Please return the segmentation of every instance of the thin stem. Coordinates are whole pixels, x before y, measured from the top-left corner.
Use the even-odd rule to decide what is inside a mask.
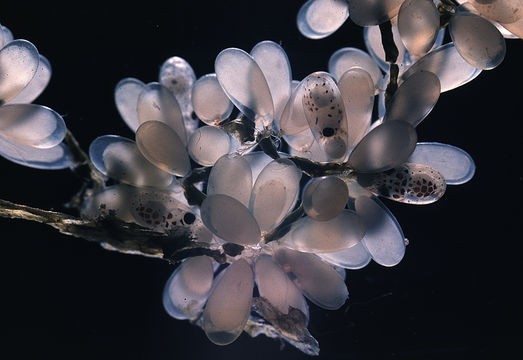
[[[389,82],[386,89],[385,94],[385,105],[387,109],[389,104],[389,103],[398,87],[398,82],[399,68],[396,63],[399,55],[399,51],[394,41],[391,22],[387,21],[379,26],[381,34],[382,44],[384,49],[386,61],[390,64],[389,78]]]

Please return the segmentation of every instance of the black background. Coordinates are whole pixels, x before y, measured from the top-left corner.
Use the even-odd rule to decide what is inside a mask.
[[[348,272],[349,302],[339,311],[325,311],[311,305],[310,331],[321,343],[321,359],[465,359],[505,355],[504,359],[521,358],[523,334],[521,325],[522,227],[521,199],[522,181],[521,121],[523,46],[521,40],[508,40],[506,60],[496,69],[484,72],[470,84],[443,94],[434,110],[417,129],[419,141],[440,141],[460,147],[472,154],[478,168],[473,179],[463,186],[449,186],[446,195],[438,203],[420,207],[386,202],[400,222],[410,242],[404,260],[393,269],[372,264],[361,270]],[[133,135],[118,115],[113,100],[114,85],[123,77],[136,77],[145,82],[156,81],[160,64],[171,55],[181,56],[191,63],[198,77],[213,71],[214,57],[225,47],[238,47],[248,51],[259,41],[268,39],[281,43],[291,60],[294,79],[301,79],[313,71],[326,70],[329,56],[337,49],[348,45],[364,49],[361,29],[349,21],[329,39],[309,40],[300,35],[294,21],[302,1],[224,1],[216,2],[186,1],[127,3],[118,8],[114,3],[70,2],[65,5],[4,2],[0,9],[0,23],[10,28],[17,38],[29,39],[50,60],[54,70],[50,85],[35,103],[47,105],[64,115],[67,125],[85,148],[96,137],[103,134]],[[198,327],[169,318],[161,306],[161,291],[173,268],[161,260],[108,252],[95,244],[58,234],[55,230],[40,224],[0,219],[0,270],[1,318],[0,357],[7,359],[52,358],[95,359],[306,359],[305,355],[287,345],[282,351],[278,341],[261,337],[252,339],[244,333],[234,344],[221,348],[210,343]],[[26,168],[0,159],[0,198],[48,209],[59,209],[79,187],[79,181],[66,170],[53,172]]]

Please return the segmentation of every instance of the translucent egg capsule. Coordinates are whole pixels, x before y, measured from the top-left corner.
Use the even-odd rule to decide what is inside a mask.
[[[188,148],[188,152],[190,156],[194,161],[203,166],[212,166],[222,156],[229,152],[231,142],[228,134],[219,128],[211,126],[204,126],[199,128],[193,133],[189,139]]]
[[[18,39],[9,42],[4,47],[0,49],[0,79],[3,79],[0,83],[0,105],[10,101],[18,95],[30,82],[38,70],[39,56],[37,49],[33,44],[25,40]]]
[[[523,8],[521,0],[497,0],[493,1],[477,0],[468,0],[478,11],[483,17],[502,23],[509,24],[519,20],[519,19],[523,18]]]
[[[367,26],[378,25],[391,19],[397,15],[401,5],[404,0],[347,0],[349,4],[350,14],[351,20],[358,25],[363,26]]]
[[[406,79],[398,88],[391,100],[383,121],[400,120],[408,123],[415,127],[428,115],[438,101],[440,93],[441,87],[439,79],[435,74],[427,71],[419,71]]]
[[[182,113],[179,105],[176,99],[168,89],[158,83],[149,83],[144,88],[138,97],[137,108],[138,117],[140,124],[141,124],[147,121],[160,121],[164,123],[174,130],[182,142],[184,146],[187,144],[187,137]]]
[[[309,314],[308,306],[301,292],[288,277],[279,265],[275,262],[271,256],[263,254],[256,259],[254,269],[255,279],[259,292],[260,296],[266,299],[283,314],[288,314],[291,306],[301,311],[308,320]]]
[[[179,265],[169,278],[164,288],[162,298],[164,307],[168,314],[173,317],[180,320],[197,318],[201,312],[209,296],[212,287],[214,274],[212,260],[206,256],[196,256],[185,260]]]
[[[134,141],[123,137],[112,135],[105,135],[95,139],[91,144],[89,148],[89,157],[97,169],[105,175],[125,183],[136,186],[147,186],[164,188],[169,186],[173,181],[173,176],[163,171],[149,162],[140,152]]]
[[[479,16],[468,13],[458,13],[451,18],[450,23],[450,33],[455,46],[460,55],[471,65],[476,68],[486,70],[493,69],[503,61],[506,51],[505,39],[493,24]]]
[[[109,186],[95,193],[87,199],[83,205],[81,212],[82,218],[93,219],[112,215],[125,222],[135,222],[135,219],[131,212],[131,206],[130,202],[134,189],[128,185],[124,184],[119,184],[115,185]]]
[[[408,69],[402,76],[403,81],[413,74],[423,70],[433,73],[439,77],[442,92],[448,91],[468,83],[480,74],[481,70],[472,66],[462,58],[453,43],[448,43],[432,51],[421,58]]]
[[[30,103],[36,99],[44,90],[47,86],[50,80],[52,72],[51,65],[48,60],[43,55],[39,55],[39,62],[38,67],[36,73],[32,79],[29,83],[16,97],[9,101],[9,103]]]
[[[344,0],[310,0],[302,5],[297,15],[297,26],[302,35],[311,39],[321,39],[326,37],[333,33],[345,22],[349,15],[349,4]]]
[[[402,259],[405,252],[405,237],[399,224],[393,215],[383,203],[378,198],[362,196],[357,198],[355,203],[356,211],[362,218],[365,222],[367,226],[367,231],[362,241],[363,244],[372,257],[374,261],[383,266],[396,266]]]
[[[199,119],[209,125],[216,125],[223,120],[229,117],[233,109],[233,105],[223,90],[217,79],[216,74],[207,74],[198,79],[194,84],[192,91],[192,102],[194,110]]]
[[[15,163],[28,167],[40,169],[54,170],[67,168],[72,165],[73,157],[69,149],[65,144],[61,143],[50,148],[41,149],[21,144],[15,141],[0,136],[0,155],[9,160]]]
[[[312,132],[316,140],[324,150],[329,160],[343,160],[348,149],[348,137],[347,122],[343,100],[340,90],[332,78],[328,73],[320,72],[316,72],[308,76],[304,81],[304,92],[302,103],[306,117]]]
[[[281,246],[275,248],[273,257],[283,270],[308,299],[318,306],[325,309],[332,310],[338,309],[344,304],[348,297],[348,291],[344,281],[340,275],[328,264],[322,261],[318,256],[293,250]]]
[[[361,140],[366,133],[370,125],[374,101],[375,86],[368,72],[359,68],[352,68],[344,73],[338,82],[338,87],[341,93],[343,101],[347,120],[348,134],[348,146],[353,147]]]
[[[358,172],[367,173],[375,173],[384,171],[393,168],[402,164],[406,161],[413,151],[416,145],[417,137],[415,129],[408,123],[401,121],[390,121],[383,123],[372,130],[363,138],[350,154],[348,161],[349,165]]]
[[[249,205],[253,183],[251,169],[248,162],[242,156],[231,154],[220,157],[215,163],[209,175],[207,189],[207,195],[211,195],[218,194],[227,195],[234,198],[248,208]]]
[[[184,145],[176,132],[164,123],[159,121],[146,121],[140,125],[136,132],[136,144],[142,155],[153,164],[164,171],[171,174],[182,177],[187,175],[191,169],[190,161]]]
[[[203,322],[202,326],[209,340],[218,345],[226,345],[232,343],[241,333],[248,319],[250,312],[252,300],[252,294],[254,283],[252,270],[250,266],[244,259],[240,259],[232,264],[225,270],[225,274],[218,280],[207,302],[203,315]]]
[[[301,176],[301,172],[292,161],[282,158],[272,161],[263,169],[257,178],[253,188],[249,204],[249,208],[257,222],[262,232],[267,232],[274,228],[294,206],[298,193]]]
[[[373,174],[359,174],[357,179],[359,184],[376,195],[400,202],[412,204],[421,205],[432,203],[440,199],[443,195],[446,189],[446,183],[444,177],[435,169],[426,165],[410,163],[406,163],[398,167],[384,172]]]
[[[307,129],[295,135],[282,135],[283,138],[288,145],[293,149],[299,152],[304,152],[308,150],[312,145],[314,141],[314,137],[310,129]]]
[[[39,148],[50,148],[56,146],[64,139],[66,131],[65,123],[62,117],[56,112],[48,107],[32,104],[8,104],[0,107],[0,135],[24,145]]]
[[[267,126],[273,121],[274,115],[273,101],[271,95],[268,84],[262,71],[254,59],[247,53],[241,49],[233,48],[229,48],[220,52],[217,57],[215,63],[215,72],[219,82],[225,92],[236,107],[249,118],[257,123]]]
[[[341,267],[345,269],[350,269],[354,270],[363,268],[370,262],[372,258],[370,254],[364,246],[362,240],[356,244],[346,249],[334,252],[326,253],[321,253],[317,255],[328,263]]]
[[[146,86],[142,81],[134,78],[124,78],[118,82],[115,88],[114,95],[114,100],[118,111],[120,115],[129,128],[135,133],[140,124],[138,117],[137,106],[139,96]]]
[[[159,72],[159,83],[168,89],[173,94],[177,101],[185,118],[190,119],[193,110],[191,100],[191,90],[193,85],[196,80],[195,72],[187,61],[181,57],[173,56],[164,61]],[[195,125],[197,126],[197,121]]]
[[[416,148],[408,160],[409,163],[423,164],[431,167],[439,171],[445,180],[446,184],[451,185],[459,185],[467,182],[473,177],[475,170],[475,165],[471,156],[463,150],[457,147],[450,145],[434,142],[417,143]]]
[[[226,241],[241,245],[256,245],[260,240],[260,229],[254,217],[244,205],[236,199],[226,195],[218,194],[208,195],[201,205],[201,212],[202,220],[209,230],[222,239]]]
[[[290,233],[283,238],[282,245],[299,251],[315,253],[333,252],[352,247],[358,243],[363,237],[365,233],[365,225],[361,218],[353,211],[345,209],[338,215],[332,219],[327,221],[317,221],[310,217],[304,217],[297,221],[293,224]]]
[[[309,181],[304,188],[302,198],[304,209],[307,215],[317,221],[327,221],[333,219],[341,213],[345,207],[349,195],[347,186],[343,180],[335,176],[325,176],[327,177],[314,178]]]
[[[280,121],[280,126],[281,132],[285,135],[295,135],[300,133],[309,129],[309,125],[306,119],[302,102],[303,97],[305,93],[304,90],[304,81],[301,81],[294,89],[287,103],[284,108]]]
[[[334,52],[329,59],[328,65],[329,73],[333,75],[333,77],[339,81],[344,73],[350,69],[357,68],[365,70],[372,78],[374,86],[377,88],[382,76],[381,72],[375,60],[365,52],[359,49],[351,47],[345,47]]]
[[[426,54],[432,47],[440,29],[440,16],[438,11],[432,0],[405,0],[401,6],[398,15],[398,29],[403,43],[410,53],[419,56]]]

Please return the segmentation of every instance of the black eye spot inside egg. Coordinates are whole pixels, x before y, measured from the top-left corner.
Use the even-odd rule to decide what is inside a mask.
[[[322,135],[326,137],[330,137],[334,135],[335,131],[333,128],[329,127],[324,127],[322,131]]]
[[[195,215],[191,213],[187,212],[184,216],[183,220],[184,220],[185,223],[190,225],[190,224],[194,223],[194,222],[196,219]]]

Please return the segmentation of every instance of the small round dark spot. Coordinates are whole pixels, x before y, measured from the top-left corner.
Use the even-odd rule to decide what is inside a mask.
[[[322,135],[326,137],[330,137],[334,135],[335,132],[333,128],[328,127],[324,127],[322,131]]]
[[[184,222],[187,224],[193,224],[196,219],[195,215],[191,213],[187,212],[189,213],[185,213],[184,218]]]

